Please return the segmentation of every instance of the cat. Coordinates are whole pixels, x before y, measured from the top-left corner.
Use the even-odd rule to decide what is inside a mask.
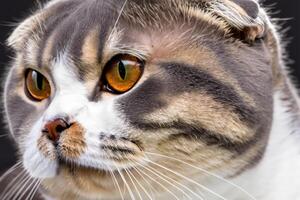
[[[286,69],[284,49],[279,32],[264,8],[255,0],[52,0],[44,5],[17,27],[8,39],[8,46],[16,53],[8,70],[5,86],[4,97],[5,116],[11,135],[19,150],[19,162],[4,174],[1,179],[2,188],[0,199],[99,200],[120,199],[163,199],[284,200],[300,200],[300,137],[299,98]]]

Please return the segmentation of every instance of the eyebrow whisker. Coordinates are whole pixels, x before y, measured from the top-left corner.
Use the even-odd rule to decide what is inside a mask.
[[[110,34],[108,38],[108,40],[110,40],[113,33],[116,28],[117,25],[121,17],[125,7],[127,5],[127,1],[129,0],[125,0],[121,8],[118,16],[114,25]]]

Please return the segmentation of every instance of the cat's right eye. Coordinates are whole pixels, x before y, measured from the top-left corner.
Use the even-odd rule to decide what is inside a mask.
[[[51,88],[49,83],[45,76],[44,76],[40,73],[32,69],[29,69],[26,73],[26,79],[25,81],[27,93],[33,100],[37,101],[41,101],[48,98],[51,94]]]

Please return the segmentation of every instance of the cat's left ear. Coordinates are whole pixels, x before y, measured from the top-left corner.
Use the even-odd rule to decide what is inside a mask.
[[[31,16],[17,26],[16,28],[9,37],[6,42],[7,42],[7,46],[8,46],[17,51],[20,51],[25,47],[26,43],[26,39],[28,39],[30,37],[34,38],[38,38],[39,29],[40,31],[42,28],[42,23],[41,19],[43,18],[41,13],[37,13]]]
[[[228,23],[232,30],[236,32],[237,35],[243,39],[248,42],[251,42],[264,36],[266,31],[267,21],[265,13],[256,0],[214,0],[210,1],[210,5],[211,12],[224,20]]]

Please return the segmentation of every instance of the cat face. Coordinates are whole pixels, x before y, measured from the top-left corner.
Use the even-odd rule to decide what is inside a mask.
[[[8,41],[17,53],[7,79],[5,93],[5,107],[10,130],[19,147],[20,153],[25,169],[34,177],[42,179],[48,188],[65,188],[65,192],[75,190],[81,194],[90,195],[100,193],[110,195],[114,187],[110,172],[118,180],[146,169],[160,171],[181,181],[181,176],[176,176],[164,169],[169,169],[188,176],[193,174],[198,178],[206,178],[204,174],[192,168],[188,170],[183,162],[187,162],[203,169],[231,176],[240,173],[258,162],[266,146],[270,129],[272,112],[272,88],[273,80],[270,51],[267,47],[267,35],[260,13],[260,9],[254,1],[228,1],[211,3],[204,1],[158,1],[140,2],[131,0],[127,1],[87,1],[68,0],[51,2],[19,26]],[[143,184],[143,178],[137,177]]]

